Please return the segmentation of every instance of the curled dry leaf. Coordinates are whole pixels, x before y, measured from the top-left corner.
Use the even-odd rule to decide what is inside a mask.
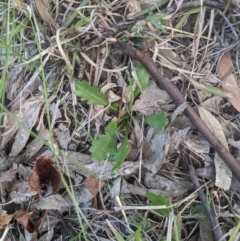
[[[20,224],[30,233],[34,232],[35,227],[32,221],[28,219],[32,216],[33,212],[34,211],[28,212],[19,210],[15,212],[14,215],[15,220]]]
[[[237,83],[236,78],[236,76],[232,73],[233,69],[233,66],[231,58],[231,53],[229,52],[225,52],[221,58],[220,58],[218,66],[218,75],[221,80],[222,80],[222,87],[225,92],[227,92],[227,95],[230,102],[236,110],[240,111],[240,90]]]
[[[61,180],[61,177],[59,172],[55,166],[54,167],[54,162],[52,158],[48,157],[41,157],[36,160],[33,170],[28,179],[29,184],[35,192],[36,191],[41,197],[42,195],[41,193],[42,187],[52,188],[52,191],[54,195],[58,192]]]
[[[0,230],[6,227],[11,221],[14,215],[12,214],[7,214],[5,213],[1,215],[0,220]]]

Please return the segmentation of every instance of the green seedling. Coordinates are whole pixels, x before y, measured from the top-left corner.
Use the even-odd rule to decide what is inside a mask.
[[[149,201],[150,201],[151,205],[156,206],[164,205],[168,206],[169,204],[165,197],[159,194],[158,195],[154,193],[150,192],[147,192],[146,196]],[[166,217],[168,217],[170,213],[170,209],[168,208],[164,209],[155,210],[159,213]]]
[[[130,129],[131,111],[132,106],[134,102],[142,90],[146,88],[149,83],[150,76],[148,72],[141,63],[134,70],[135,79],[132,77],[128,71],[126,71],[128,81],[128,85],[127,87],[130,94],[130,100],[127,107],[129,111],[120,119],[121,120],[109,122],[105,129],[104,134],[100,134],[96,139],[92,141],[92,144],[89,150],[94,160],[100,162],[107,159],[113,163],[112,171],[118,169],[122,164],[126,158],[130,150],[128,142],[128,138]],[[92,86],[85,81],[76,81],[75,86],[75,94],[90,105],[92,104],[105,106],[105,107],[109,106],[109,109],[116,113],[117,113],[119,108],[117,103],[109,103],[107,99],[104,95],[99,89],[98,86],[94,85]],[[144,118],[145,123],[157,130],[162,130],[168,123],[165,113],[158,112]],[[133,118],[142,119],[140,116],[136,116]],[[118,136],[124,136],[122,140]]]

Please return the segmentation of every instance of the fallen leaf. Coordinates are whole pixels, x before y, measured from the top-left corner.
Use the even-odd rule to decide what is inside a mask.
[[[204,137],[198,134],[199,135],[196,135],[192,134],[188,136],[188,137],[184,142],[189,149],[197,153],[209,153],[210,149],[209,143],[208,143]]]
[[[9,214],[3,213],[0,218],[0,230],[6,227],[11,221],[14,215],[13,214]]]
[[[14,179],[16,174],[18,171],[18,165],[14,163],[11,169],[10,169],[6,171],[1,174],[0,180],[1,184],[3,182],[10,182]]]
[[[171,136],[170,137],[171,139],[168,148],[168,155],[170,155],[175,152],[179,150],[179,146],[183,144],[186,139],[190,128],[189,126],[182,129],[180,128],[173,128],[174,131],[173,131]],[[170,135],[169,131],[170,129],[168,131],[169,135]]]
[[[58,192],[61,180],[61,177],[59,172],[55,166],[54,167],[54,162],[52,158],[48,157],[39,157],[36,161],[32,172],[28,179],[28,182],[31,187],[35,191],[40,195],[38,196],[42,196],[42,187],[48,187],[46,188],[52,187],[52,191],[54,195]]]
[[[14,203],[18,203],[19,204],[28,201],[30,197],[31,197],[37,194],[37,192],[33,190],[29,187],[28,182],[24,181],[23,182],[19,182],[11,189],[13,189],[10,193],[11,198]]]
[[[186,103],[184,101],[184,103],[178,106],[171,115],[170,120],[172,122],[175,120],[178,115],[179,115],[184,111],[186,107]]]
[[[149,128],[146,139],[143,143],[143,155],[144,159],[143,166],[153,173],[157,173],[161,167],[165,159],[165,146],[169,144],[169,139],[166,133],[162,131],[154,131],[153,128]]]
[[[87,208],[93,207],[92,206],[92,202],[93,198],[91,193],[90,193],[89,189],[84,186],[80,186],[75,188],[74,189],[74,193],[76,200],[77,204],[82,207]],[[65,201],[71,206],[74,206],[74,204],[72,200],[67,193],[64,197]]]
[[[36,122],[38,118],[38,114],[43,100],[43,95],[35,97],[37,96],[27,99],[23,104],[22,102],[21,108],[11,111],[11,115],[5,115],[4,117],[4,121],[3,125],[4,127],[4,131],[2,134],[2,138],[0,148],[0,150],[4,148],[8,142],[12,139],[13,135],[18,131],[15,138],[14,142],[12,145],[11,156],[17,156],[19,152],[23,149],[26,144],[27,140],[29,139],[30,131]],[[18,121],[11,117],[14,116]],[[24,126],[26,128],[21,128]]]
[[[115,178],[118,176],[127,176],[137,171],[140,165],[136,162],[125,161],[120,168],[116,171],[112,172],[112,168],[113,166],[112,164],[108,162],[104,162],[98,163],[92,160],[92,158],[88,155],[77,152],[69,152],[68,150],[66,159],[69,160],[68,165],[73,165],[73,169],[74,167],[76,171],[77,172],[85,176],[93,176],[97,178],[101,178],[103,180],[107,180]]]
[[[44,128],[41,128],[37,134],[39,138],[36,138],[27,145],[25,149],[25,154],[24,158],[26,162],[38,152],[44,144],[43,140],[48,141],[50,137],[50,133],[48,129]]]
[[[156,112],[172,110],[175,106],[176,105],[171,104],[169,105],[170,102],[172,102],[172,98],[168,95],[166,91],[162,90],[156,86],[155,82],[151,81],[147,87],[142,92],[139,98],[135,102],[132,107],[132,111],[136,111],[141,114],[146,116]]]
[[[223,54],[219,61],[218,68],[218,75],[219,77],[222,81],[222,87],[225,92],[227,92],[228,99],[232,105],[236,110],[240,111],[240,90],[237,83],[236,78],[236,76],[232,73],[233,69],[233,66],[231,57],[231,53],[228,51]]]
[[[231,170],[229,168],[220,157],[216,152],[215,154],[214,160],[216,171],[216,176],[215,185],[224,189],[225,190],[229,190],[231,184],[232,174]],[[228,145],[222,128],[220,124],[216,118],[209,112],[205,109],[201,107],[198,108],[200,116],[203,121],[214,134],[221,142],[225,147],[227,149],[228,149]]]
[[[59,210],[59,212],[62,208],[66,208],[70,206],[69,205],[64,199],[61,195],[57,194],[56,195],[52,195],[48,197],[44,198],[42,198],[38,201],[34,203],[31,204],[31,209],[44,210]]]
[[[15,212],[14,215],[15,220],[20,224],[30,233],[34,232],[35,227],[32,221],[28,219],[32,216],[33,212],[34,211],[28,212],[19,210]]]
[[[58,127],[59,128],[54,129],[54,135],[55,135],[60,148],[60,149],[65,150],[67,150],[70,139],[70,133],[69,128],[68,128],[61,123]]]
[[[107,100],[108,98],[109,103],[115,102],[121,99],[121,97],[115,94],[113,91],[109,90],[106,94]]]
[[[78,173],[86,177],[91,176],[95,177],[96,179],[101,178],[101,180],[107,180],[115,178],[119,176],[128,176],[132,174],[132,173],[136,173],[139,167],[139,163],[137,162],[125,161],[120,168],[116,171],[112,172],[112,167],[113,167],[112,163],[108,162],[96,163],[98,162],[93,161],[93,160],[90,155],[85,154],[78,152],[70,151],[66,151],[64,156],[60,155],[57,157],[59,158],[61,163],[66,163],[67,160],[67,164],[69,168],[77,173]],[[45,155],[46,155],[50,156],[54,154],[53,153],[47,150]]]
[[[42,84],[42,80],[37,74],[37,76],[35,75],[31,76],[30,73],[24,76],[24,80],[27,80],[24,86],[23,85],[19,91],[18,91],[17,95],[13,101],[8,105],[11,106],[11,110],[19,109],[26,100],[29,95],[37,90],[38,90],[39,86],[43,85]]]
[[[81,183],[83,179],[83,176],[77,171],[79,170],[76,170],[75,166],[71,165],[68,165],[67,168],[63,168],[63,171],[65,175],[67,175],[73,179],[75,185],[77,185]]]
[[[182,183],[176,182],[164,177],[159,175],[155,175],[151,173],[147,172],[144,177],[144,183],[146,187],[150,189],[149,191],[155,190],[155,194],[157,189],[159,193],[166,197],[176,197],[185,193],[189,190],[193,188],[193,186],[191,182],[188,182],[186,181]]]
[[[209,166],[208,166],[201,168],[196,169],[196,174],[200,177],[210,180],[214,180],[215,178],[216,173],[215,172],[215,166],[211,165]],[[240,183],[237,178],[233,175],[231,185],[231,189],[235,191],[240,192]]]
[[[10,70],[7,75],[6,87],[7,97],[9,100],[13,100],[15,97],[23,81],[24,73],[25,71],[22,66],[18,66],[20,67],[16,67]]]
[[[45,6],[44,2],[41,0],[35,0],[35,3],[38,11],[41,17],[44,21],[45,22],[53,29],[51,30],[55,30],[56,31],[59,27],[59,26],[52,17],[49,12],[47,6]]]
[[[42,196],[42,186],[41,186],[38,174],[36,172],[32,172],[29,177],[28,179],[28,183],[31,188],[35,191],[36,191],[38,195]]]
[[[62,115],[57,104],[53,102],[54,103],[51,103],[49,108],[50,114],[52,117],[53,119],[53,116],[55,120],[62,118]]]
[[[99,182],[99,181],[94,178],[90,176],[89,177],[88,176],[84,182],[84,184],[88,189],[94,198],[96,196],[103,185],[100,183]]]
[[[39,113],[41,106],[41,101],[37,101],[36,103],[31,104],[31,106],[26,114],[27,118],[26,118],[24,123],[26,127],[24,128],[20,128],[15,137],[14,143],[13,143],[11,151],[12,152],[8,155],[11,156],[16,156],[22,151],[25,146],[30,135],[30,131],[35,124],[38,118]]]

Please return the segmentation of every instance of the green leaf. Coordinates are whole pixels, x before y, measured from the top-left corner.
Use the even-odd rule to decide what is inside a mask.
[[[74,93],[79,97],[80,97],[82,101],[87,101],[87,104],[95,104],[105,106],[106,106],[110,103],[108,101],[102,92],[100,92],[100,91],[96,85],[92,86],[88,83],[85,81],[77,81],[75,84],[75,89],[76,89]]]
[[[169,204],[165,197],[159,194],[159,195],[156,194],[151,192],[147,192],[146,196],[147,198],[151,203],[151,205],[156,206],[165,205],[169,205]],[[163,209],[155,210],[158,212],[167,217],[169,216],[170,212],[171,211],[167,208],[168,209]]]
[[[113,122],[109,122],[105,129],[105,133],[111,135],[117,134],[116,133],[118,130],[118,122],[116,121],[111,121]]]
[[[19,25],[18,25],[11,31],[10,38],[11,39],[25,28],[27,27],[27,25],[29,22],[30,21],[29,18],[26,18],[22,20],[22,23],[21,21]]]
[[[155,113],[148,116],[144,118],[144,122],[148,124],[148,125],[152,127],[156,130],[160,130],[159,131],[164,129],[167,125],[168,124],[168,120],[165,113],[161,112],[157,112],[159,113]]]
[[[123,141],[121,145],[117,150],[117,152],[116,152],[111,160],[113,162],[115,162],[114,167],[113,165],[112,171],[114,171],[120,167],[126,158],[130,150],[130,148],[128,142],[129,124],[127,127]]]
[[[125,241],[123,237],[117,232],[114,233],[114,234],[117,240],[118,241]]]
[[[192,210],[191,209],[191,213],[194,215],[195,213],[195,215],[197,214],[201,216],[201,215],[203,216],[198,218],[198,219],[204,221],[208,220],[208,219],[205,209],[202,204],[196,204],[198,205],[194,206]]]
[[[98,138],[92,141],[92,145],[90,149],[89,150],[92,155],[92,158],[97,161],[100,162],[109,157],[107,156],[110,156],[111,157],[117,150],[116,146],[117,144],[115,140],[110,135],[107,134],[103,135],[99,135]]]
[[[141,89],[138,88],[135,92],[134,95],[135,98],[143,89],[145,89],[149,83],[150,75],[148,71],[146,69],[142,64],[139,64],[135,69],[137,77],[138,77],[138,80],[141,87]]]
[[[140,225],[137,230],[135,232],[135,240],[138,241],[142,241],[143,239],[141,234],[142,228]]]
[[[100,162],[109,157],[111,160],[111,158],[117,151],[117,143],[118,135],[117,137],[118,126],[118,122],[116,121],[111,121],[113,122],[109,122],[105,129],[105,134],[103,135],[99,135],[96,139],[92,141],[92,145],[90,149],[89,150],[92,155],[92,158],[95,160]]]

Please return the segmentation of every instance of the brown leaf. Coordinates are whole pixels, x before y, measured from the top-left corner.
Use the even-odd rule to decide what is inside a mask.
[[[42,187],[48,187],[46,188],[52,187],[53,191],[53,194],[56,194],[58,192],[60,183],[61,181],[61,177],[59,172],[54,165],[54,162],[52,158],[48,157],[41,157],[36,160],[33,170],[33,171],[29,177],[28,182],[32,189],[36,191],[40,196],[42,196],[41,191]]]
[[[89,177],[88,176],[84,182],[85,185],[93,196],[94,197],[98,194],[99,190],[102,186],[101,182],[99,185],[99,181],[98,181],[94,178],[90,176]]]
[[[224,81],[225,78],[231,73],[232,73],[233,68],[232,63],[231,57],[231,53],[228,51],[229,52],[225,52],[220,59],[218,65],[218,75],[221,80]]]
[[[36,172],[32,172],[29,177],[28,180],[28,182],[29,186],[41,196],[42,195],[41,192],[42,187],[39,180],[39,177]]]
[[[233,69],[233,66],[231,58],[231,53],[229,52],[225,52],[221,58],[220,58],[218,66],[218,75],[221,80],[222,80],[222,86],[223,90],[227,93],[228,98],[233,107],[237,110],[240,111],[240,90],[237,83],[235,75],[232,73]]]
[[[47,6],[45,6],[44,2],[41,0],[35,0],[36,6],[39,13],[41,17],[45,22],[49,24],[52,29],[56,31],[59,27],[59,26],[52,17],[49,12]]]
[[[58,210],[60,211],[61,209],[68,208],[69,206],[69,204],[65,201],[61,195],[57,194],[56,195],[52,195],[48,197],[40,199],[40,200],[31,204],[31,209],[44,210]]]
[[[15,212],[14,215],[15,220],[20,224],[30,233],[34,232],[34,227],[35,227],[32,221],[28,219],[32,216],[33,212],[34,211],[30,212],[28,212],[19,210]]]
[[[6,227],[11,221],[13,217],[13,214],[3,214],[0,218],[0,230]]]

